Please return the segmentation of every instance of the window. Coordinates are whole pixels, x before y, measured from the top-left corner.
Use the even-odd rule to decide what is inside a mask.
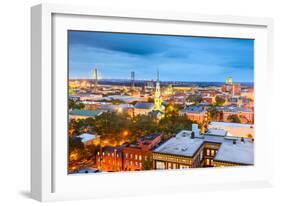
[[[210,150],[208,148],[206,151],[207,156],[211,155],[210,154]]]
[[[185,169],[190,167],[187,165],[179,165],[180,170],[181,169]]]
[[[165,163],[164,162],[156,161],[156,169],[165,169]]]
[[[172,169],[172,163],[169,162],[168,165],[168,169]]]
[[[206,165],[209,166],[210,164],[210,159],[206,159]]]
[[[140,154],[139,156],[139,160],[141,161],[142,160],[142,156]]]
[[[130,156],[131,160],[133,157],[133,155],[131,153]]]
[[[130,161],[130,165],[133,165],[133,163],[134,162]]]
[[[202,161],[203,157],[203,149],[200,153],[200,161]]]
[[[138,158],[138,155],[135,154],[135,160],[139,159]]]
[[[140,161],[139,166],[142,167],[142,163]]]
[[[125,157],[128,158],[128,153],[127,154],[126,152]]]
[[[215,150],[211,150],[211,156],[215,156]]]
[[[135,162],[135,165],[138,166],[138,162]]]

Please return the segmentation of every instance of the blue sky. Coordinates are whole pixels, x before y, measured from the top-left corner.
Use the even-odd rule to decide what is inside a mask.
[[[127,34],[100,32],[69,31],[69,74],[70,78],[89,78],[91,74],[92,69],[96,67],[100,78],[107,79],[129,79],[131,70],[135,72],[136,79],[145,80],[156,79],[156,73],[158,68],[160,73],[160,80],[165,81],[199,81],[224,82],[227,76],[232,76],[235,82],[253,82],[254,54],[254,40],[196,37],[182,36],[145,35],[137,34]]]

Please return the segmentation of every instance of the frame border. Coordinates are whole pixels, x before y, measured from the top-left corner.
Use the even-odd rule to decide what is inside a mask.
[[[267,70],[270,77],[273,77],[273,21],[271,18],[251,17],[234,16],[224,15],[208,15],[189,13],[144,11],[120,9],[80,6],[56,4],[42,4],[31,7],[31,197],[36,200],[43,201],[62,199],[67,199],[67,193],[61,197],[57,197],[53,187],[55,181],[53,173],[52,163],[55,161],[54,152],[52,148],[53,126],[52,118],[53,106],[53,94],[55,90],[52,78],[52,30],[52,16],[55,14],[80,15],[87,16],[103,16],[118,18],[151,19],[155,20],[176,21],[201,23],[255,26],[262,26],[266,27],[268,36]],[[272,178],[266,182],[262,182],[261,186],[268,186],[272,185]],[[245,185],[240,187],[247,187]]]

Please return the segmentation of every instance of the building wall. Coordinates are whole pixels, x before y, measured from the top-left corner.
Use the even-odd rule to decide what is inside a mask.
[[[96,161],[98,168],[102,170],[103,171],[122,171],[123,169],[123,160],[122,153],[112,152],[102,152],[101,155],[99,151],[98,154],[96,156]]]
[[[247,138],[249,134],[253,137],[254,137],[254,127],[241,127],[225,126],[215,126],[209,125],[208,128],[214,128],[223,129],[229,133],[234,136],[240,137],[244,137]]]
[[[238,115],[241,119],[242,123],[251,124],[255,123],[254,122],[254,113],[252,112],[223,112],[223,121],[226,122],[231,122],[228,119],[229,116],[232,115]]]
[[[137,148],[126,147],[123,151],[123,169],[126,171],[135,171],[144,170],[144,163],[145,161],[149,161],[151,153],[152,152],[140,150],[142,149],[141,148]],[[152,169],[151,167],[150,169]]]
[[[180,112],[180,115],[186,115],[187,118],[193,121],[197,121],[195,122],[200,123],[204,122],[205,116],[205,112],[197,113],[196,113]]]
[[[161,139],[161,135],[158,136],[154,138],[154,139],[150,141],[151,140],[146,140],[142,141],[139,139],[137,140],[139,145],[142,149],[147,151],[152,149],[153,148],[158,144],[160,143]]]
[[[134,111],[134,115],[149,115],[147,114],[153,110],[151,109],[141,109],[135,108]]]
[[[187,168],[191,168],[192,166],[192,158],[180,156],[173,155],[167,154],[163,154],[154,152],[152,153],[153,165],[153,169],[159,170],[160,169],[176,169]]]

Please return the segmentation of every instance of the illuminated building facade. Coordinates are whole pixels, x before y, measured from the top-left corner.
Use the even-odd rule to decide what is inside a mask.
[[[119,147],[115,147],[107,146],[100,149],[102,150],[98,152],[96,156],[96,162],[99,169],[99,170],[106,171],[110,171],[108,172],[115,171],[113,172],[119,171],[123,171],[123,151],[124,147],[123,146]]]
[[[190,131],[184,130],[179,133],[174,137],[170,139],[155,149],[152,154],[153,164],[153,169],[178,169],[187,168],[210,167],[216,167],[238,165],[254,165],[253,150],[253,143],[252,139],[248,139],[233,137],[214,135],[195,135],[195,133]]]
[[[221,90],[222,92],[226,92],[234,96],[235,95],[240,95],[241,91],[241,85],[238,83],[233,83],[232,77],[228,77],[226,80],[226,84],[222,85]]]
[[[123,167],[125,171],[139,171],[147,169],[153,169],[149,167],[149,162],[151,158],[151,151],[143,150],[140,146],[134,145],[129,145],[123,149]],[[147,163],[147,164],[145,163],[146,161]]]
[[[154,110],[158,110],[158,111],[162,110],[162,100],[160,86],[159,75],[159,71],[157,71],[157,79],[155,92],[154,101]]]
[[[197,106],[191,106],[179,111],[179,115],[184,115],[189,119],[193,121],[196,121],[198,123],[203,123],[205,120],[207,113],[204,109],[203,107]]]

